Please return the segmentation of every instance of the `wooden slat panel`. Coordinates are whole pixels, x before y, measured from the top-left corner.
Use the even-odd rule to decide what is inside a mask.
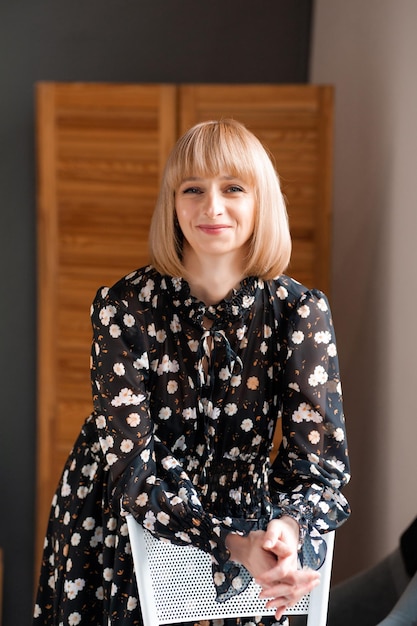
[[[332,88],[327,86],[292,85],[288,86],[266,85],[183,85],[180,91],[180,128],[182,132],[194,124],[205,120],[232,117],[242,122],[258,136],[273,156],[287,202],[294,247],[289,273],[309,286],[319,287],[328,293],[330,286],[330,228],[332,165]]]
[[[35,566],[39,567],[38,561],[51,497],[51,469],[53,465],[53,454],[54,442],[53,437],[54,419],[57,402],[57,381],[55,373],[56,335],[56,321],[58,306],[56,295],[56,283],[59,270],[57,261],[58,251],[58,219],[56,185],[55,89],[52,84],[44,84],[42,91],[37,91],[37,133],[39,138],[37,159],[38,169],[38,233],[38,312],[37,385],[38,389],[37,400],[37,432],[38,448],[37,471],[37,534]]]
[[[51,499],[65,460],[78,433],[81,423],[91,410],[91,392],[89,378],[89,357],[91,338],[89,315],[91,302],[99,285],[110,285],[124,274],[148,262],[147,233],[159,185],[161,171],[176,137],[176,87],[168,85],[119,85],[42,83],[37,88],[39,203],[39,281],[38,486],[38,524],[37,551],[41,550]]]

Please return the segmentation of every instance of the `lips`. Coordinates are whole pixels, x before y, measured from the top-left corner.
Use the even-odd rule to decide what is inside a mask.
[[[208,234],[212,234],[212,235],[221,233],[230,228],[231,228],[231,226],[227,224],[202,224],[197,227],[200,231]]]

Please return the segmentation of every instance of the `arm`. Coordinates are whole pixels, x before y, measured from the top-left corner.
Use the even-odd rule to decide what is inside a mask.
[[[320,533],[335,528],[349,516],[349,506],[339,490],[349,479],[349,470],[338,364],[333,327],[328,304],[322,293],[315,291],[301,296],[290,314],[287,335],[279,340],[287,347],[287,355],[282,374],[282,400],[281,407],[283,439],[270,476],[270,487],[273,499],[273,514],[265,532],[258,531],[246,537],[229,536],[226,541],[232,557],[246,566],[263,588],[261,596],[272,599],[268,604],[277,608],[276,617],[280,618],[286,607],[295,603],[318,583],[319,574],[310,569],[297,569],[297,552],[301,546],[300,560],[303,564],[303,552],[309,549],[309,563],[319,567],[325,556],[325,544]]]
[[[296,519],[300,526],[301,541],[318,568],[325,558],[325,545],[320,533],[334,529],[346,520],[350,513],[348,504],[340,490],[350,479],[338,360],[333,326],[328,301],[321,292],[313,291],[305,293],[296,304],[290,318],[289,330],[286,339],[288,354],[283,375],[282,421],[283,439],[272,469],[270,484],[274,502],[274,517],[288,515]]]
[[[151,416],[147,382],[151,374],[150,351],[152,340],[152,333],[147,326],[150,316],[133,316],[126,300],[130,295],[123,292],[122,299],[106,288],[98,292],[92,310],[92,321],[94,336],[92,351],[92,382],[93,398],[101,446],[110,469],[113,502],[116,509],[121,505],[133,514],[147,529],[176,543],[192,543],[209,552],[217,537],[210,517],[204,513],[197,494],[186,473],[169,451],[154,435],[154,424]],[[165,407],[168,416],[171,407]]]
[[[240,591],[251,581],[248,577],[241,586],[233,584],[235,579],[241,580],[242,569],[230,559],[230,554],[225,544],[228,521],[215,518],[204,511],[196,491],[187,474],[171,453],[154,434],[154,424],[151,416],[148,379],[152,374],[157,375],[158,364],[152,363],[152,342],[156,340],[151,315],[131,314],[131,310],[138,310],[137,293],[131,296],[125,288],[122,297],[104,287],[98,292],[92,308],[92,322],[94,333],[92,352],[92,390],[100,444],[109,467],[109,486],[115,511],[130,511],[143,526],[156,535],[178,544],[191,544],[211,554],[213,565],[213,577],[218,598],[224,599]],[[133,305],[131,309],[126,299],[131,297]],[[147,302],[145,307],[151,311],[152,304]],[[167,414],[172,409],[165,407]]]

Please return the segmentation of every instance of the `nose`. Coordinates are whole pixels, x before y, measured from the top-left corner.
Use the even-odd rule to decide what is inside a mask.
[[[212,219],[220,215],[224,212],[224,201],[221,194],[217,190],[213,189],[207,192],[204,212],[208,217]]]

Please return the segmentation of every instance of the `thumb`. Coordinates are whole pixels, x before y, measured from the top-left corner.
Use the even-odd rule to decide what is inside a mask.
[[[280,539],[279,535],[275,532],[271,531],[271,529],[267,529],[264,540],[263,545],[263,549],[272,551],[278,556],[283,557],[290,556],[292,552],[290,546],[285,542]]]
[[[281,536],[280,527],[277,523],[269,523],[265,531],[263,546],[264,549],[272,549]]]

